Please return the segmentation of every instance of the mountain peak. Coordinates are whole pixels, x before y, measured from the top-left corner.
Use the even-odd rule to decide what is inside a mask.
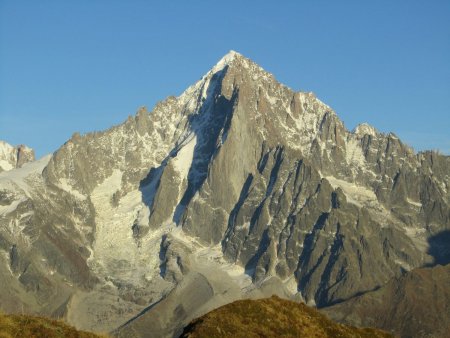
[[[4,141],[0,140],[0,171],[7,171],[16,168],[21,167],[24,163],[34,161],[35,159],[34,150],[22,144],[17,146],[13,146]]]
[[[372,126],[367,123],[361,123],[354,128],[353,133],[359,136],[369,135],[372,136],[376,136],[378,133],[378,131]]]
[[[243,56],[239,53],[233,50],[230,50],[228,53],[223,56],[213,68],[212,71],[215,72],[219,71],[230,65],[237,57],[241,57]]]
[[[241,56],[243,55],[238,52],[234,50],[230,50],[223,58],[223,59],[227,58],[228,59],[234,59],[236,57],[243,57]]]

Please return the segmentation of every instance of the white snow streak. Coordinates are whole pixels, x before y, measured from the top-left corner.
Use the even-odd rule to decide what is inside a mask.
[[[81,193],[70,185],[66,179],[62,178],[61,178],[59,182],[61,183],[58,186],[58,187],[72,195],[81,200],[85,200],[86,198],[86,196]]]
[[[179,150],[177,155],[172,161],[175,169],[179,172],[182,179],[186,179],[190,168],[192,164],[193,156],[195,147],[197,143],[197,139],[195,135]]]
[[[346,195],[347,201],[358,206],[366,205],[372,203],[378,203],[375,193],[371,190],[365,187],[354,184],[337,178],[332,176],[326,176],[325,178],[328,180],[334,189],[340,187]]]
[[[3,172],[0,173],[0,187],[9,183],[6,182],[11,182],[24,191],[27,196],[30,196],[31,186],[27,181],[33,179],[33,176],[37,176],[41,177],[42,172],[45,167],[48,163],[52,155],[48,155],[36,161],[30,162],[25,164],[20,168],[13,169],[9,171]]]

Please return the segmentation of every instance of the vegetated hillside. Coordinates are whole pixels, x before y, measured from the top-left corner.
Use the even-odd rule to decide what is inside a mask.
[[[445,266],[438,265],[431,268],[421,268],[412,270],[399,278],[395,278],[376,291],[370,292],[323,310],[328,315],[333,319],[353,325],[373,326],[391,331],[403,337],[450,337],[450,263]]]
[[[0,338],[32,337],[53,338],[61,337],[62,338],[106,338],[106,336],[83,331],[78,331],[73,327],[66,324],[61,321],[51,319],[43,317],[39,317],[24,315],[8,315],[0,314]]]
[[[298,303],[274,296],[270,298],[257,300],[240,300],[214,310],[190,323],[185,329],[181,338],[220,337],[345,337],[393,337],[387,333],[371,328],[357,328],[336,323],[314,309],[302,303]]]

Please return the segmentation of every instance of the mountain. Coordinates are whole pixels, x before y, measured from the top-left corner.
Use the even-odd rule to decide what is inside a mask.
[[[34,161],[35,159],[34,151],[30,148],[24,145],[13,146],[5,142],[0,140],[0,172],[10,170],[14,168],[19,168],[25,163]]]
[[[81,135],[77,133],[52,155],[0,175],[0,283],[7,286],[0,293],[0,304],[4,311],[22,311],[63,317],[78,328],[103,332],[113,330],[118,336],[171,336],[180,332],[189,321],[217,307],[242,298],[259,298],[273,295],[300,300],[324,308],[379,288],[410,270],[447,261],[450,223],[450,157],[433,152],[416,153],[391,133],[385,134],[364,123],[349,132],[333,110],[310,93],[296,92],[276,81],[273,75],[238,53],[230,52],[197,82],[178,97],[170,97],[156,105],[150,112],[143,108],[123,123],[104,131]]]
[[[373,329],[362,329],[338,324],[333,322],[316,310],[301,303],[294,302],[275,297],[267,299],[255,300],[240,300],[219,308],[191,322],[185,329],[181,337],[186,338],[241,337],[349,337],[372,337],[393,337],[389,334]]]

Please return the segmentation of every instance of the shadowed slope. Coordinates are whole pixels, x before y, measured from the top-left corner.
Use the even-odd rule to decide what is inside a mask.
[[[415,269],[398,278],[394,278],[384,286],[375,291],[367,293],[331,307],[323,309],[325,313],[335,320],[353,325],[372,326],[391,331],[403,337],[449,337],[450,327],[450,291],[448,287],[450,283],[450,264],[444,266],[438,265],[431,268],[423,268]]]

